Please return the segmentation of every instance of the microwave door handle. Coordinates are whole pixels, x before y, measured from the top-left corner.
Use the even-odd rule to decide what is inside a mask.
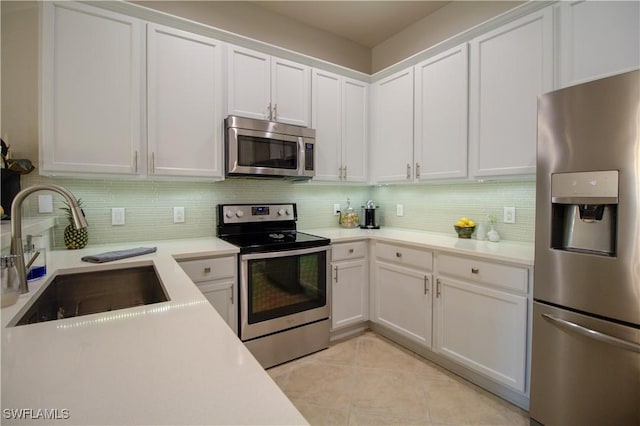
[[[297,172],[298,176],[304,176],[305,172],[306,156],[305,149],[305,145],[303,137],[298,137],[298,144],[299,158]]]

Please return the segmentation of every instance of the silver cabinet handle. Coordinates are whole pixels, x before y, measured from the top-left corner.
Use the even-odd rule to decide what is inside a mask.
[[[427,295],[429,291],[428,286],[429,288],[429,278],[426,276],[424,276],[424,294]]]
[[[343,168],[344,172],[344,178],[346,181],[347,177],[347,167],[346,164]]]
[[[629,351],[640,353],[640,345],[633,342],[628,341],[596,331],[569,321],[554,317],[548,314],[542,314],[542,317],[547,320],[551,321],[564,328],[575,332],[586,337],[588,337],[598,341],[616,346]]]
[[[234,288],[232,285],[231,289],[231,293],[230,300],[232,306],[234,303]]]
[[[410,180],[411,178],[411,166],[408,162],[407,164],[407,179]]]
[[[334,279],[337,284],[338,280],[338,266],[336,266],[334,267],[335,273]]]
[[[269,103],[267,109],[267,111],[266,116],[268,120],[272,120],[272,112],[271,103]]]
[[[155,173],[155,153],[153,152],[151,152],[151,173]]]
[[[134,151],[133,167],[133,171],[134,173],[138,173],[138,150]]]
[[[420,165],[421,164],[417,163],[416,162],[415,169],[416,178],[420,178]]]
[[[277,104],[274,104],[273,111],[273,115],[272,119],[273,121],[277,121]]]
[[[436,297],[439,298],[441,294],[441,283],[440,279],[437,279],[436,282]]]
[[[471,273],[474,274],[478,274],[479,272],[479,268],[473,268],[472,266],[471,271]]]

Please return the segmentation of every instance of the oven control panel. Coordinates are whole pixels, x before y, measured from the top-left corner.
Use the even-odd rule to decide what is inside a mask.
[[[261,222],[270,221],[295,221],[297,217],[295,204],[246,204],[224,205],[219,205],[219,221],[225,224]]]

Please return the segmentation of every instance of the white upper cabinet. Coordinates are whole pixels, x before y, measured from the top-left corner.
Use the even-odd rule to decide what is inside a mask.
[[[559,28],[558,35],[557,71],[559,87],[564,87],[590,80],[601,78],[640,67],[640,1],[568,1],[558,3],[557,8]]]
[[[81,4],[44,2],[43,7],[41,42],[41,100],[40,168],[42,172],[81,172],[127,174],[137,174],[141,146],[142,94],[141,87],[143,83],[142,64],[143,38],[142,23],[137,19]]]
[[[366,140],[368,89],[367,83],[349,79],[332,73],[314,69],[312,75],[312,126],[316,131],[316,170],[315,181],[343,181],[362,182],[366,180],[367,162]]]
[[[415,66],[414,151],[416,180],[426,180],[467,177],[468,67],[468,48],[466,43],[435,56]]]
[[[247,49],[236,46],[229,46],[228,53],[228,114],[273,121],[309,127],[310,122],[311,70],[307,66]]]
[[[475,177],[522,174],[531,174],[535,173],[537,126],[537,96],[553,89],[553,27],[551,7],[526,16],[471,40],[470,77],[470,157],[470,174]]]
[[[410,182],[413,177],[413,117],[414,99],[413,68],[408,68],[376,82],[372,86],[372,106],[371,129],[372,138],[371,161],[373,180],[380,183],[401,182]]]
[[[222,44],[217,40],[150,23],[147,30],[147,46],[148,143],[149,174],[158,175],[213,177],[223,177],[222,163],[223,129],[221,124],[223,119],[223,88]]]

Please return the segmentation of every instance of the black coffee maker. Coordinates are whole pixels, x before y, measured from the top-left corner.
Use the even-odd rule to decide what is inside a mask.
[[[378,208],[372,200],[368,200],[364,206],[362,206],[361,223],[360,228],[367,229],[380,229],[376,215],[376,209]]]

